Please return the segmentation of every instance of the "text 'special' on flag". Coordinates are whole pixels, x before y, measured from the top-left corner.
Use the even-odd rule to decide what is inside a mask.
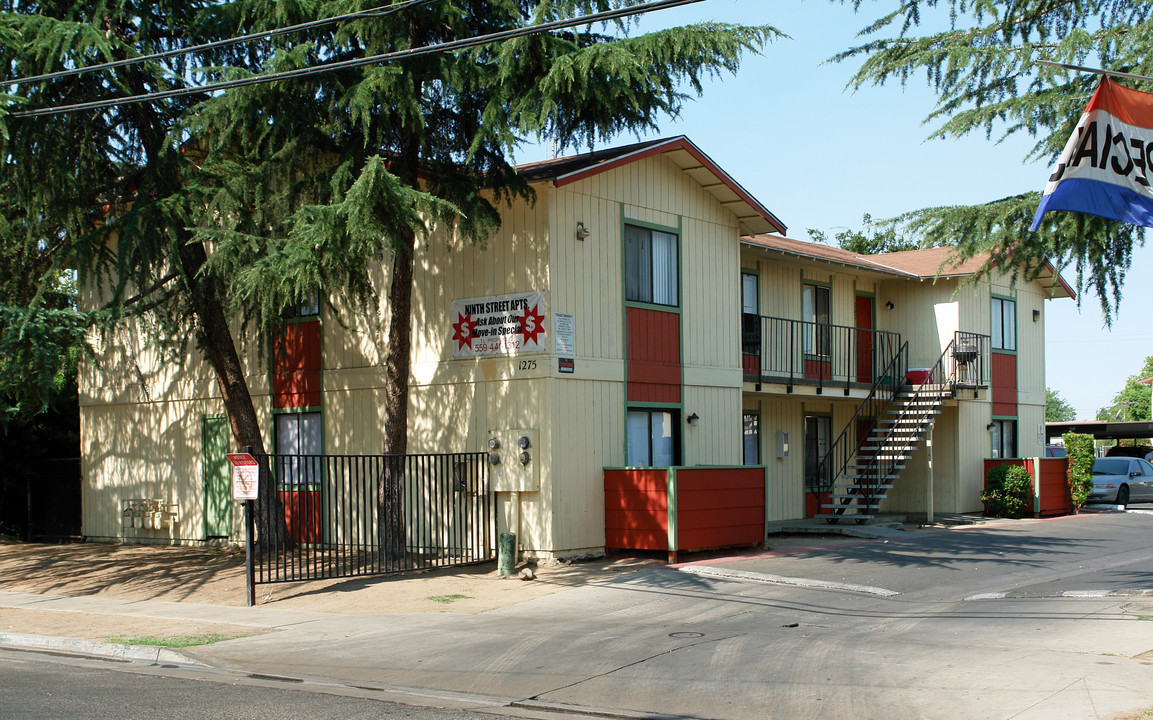
[[[1031,228],[1037,230],[1045,213],[1054,210],[1074,211],[1153,228],[1153,167],[1153,95],[1121,86],[1106,77],[1095,92],[1074,132],[1066,144],[1046,185]]]

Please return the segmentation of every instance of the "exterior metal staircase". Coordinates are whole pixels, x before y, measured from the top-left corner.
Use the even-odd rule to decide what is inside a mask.
[[[946,400],[952,396],[952,392],[947,386],[917,387],[908,386],[894,396],[891,405],[858,449],[856,458],[834,484],[820,515],[831,523],[838,522],[842,517],[864,523],[876,516],[881,502],[899,477],[907,461],[924,440]]]
[[[958,364],[953,362],[955,341],[950,343],[919,385],[905,384],[905,355],[907,344],[902,347],[821,462],[823,468],[836,468],[836,474],[830,474],[828,483],[817,491],[821,511],[816,515],[833,525],[844,518],[863,524],[877,515],[880,505],[901,475],[906,463],[928,434],[947,399],[955,398]],[[862,421],[868,421],[867,432],[859,433]]]

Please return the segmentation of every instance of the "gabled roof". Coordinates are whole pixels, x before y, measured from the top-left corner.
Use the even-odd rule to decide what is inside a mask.
[[[559,187],[659,154],[670,160],[699,184],[737,217],[741,234],[784,233],[787,229],[783,223],[690,141],[684,135],[673,138],[649,141],[562,158],[525,164],[517,167],[517,172],[529,182],[550,181]]]
[[[744,244],[809,259],[839,264],[881,274],[912,279],[955,278],[970,276],[976,274],[989,257],[989,253],[980,253],[959,263],[952,261],[950,257],[955,248],[945,247],[867,255],[855,253],[820,243],[766,235],[741,238]],[[1044,286],[1050,298],[1075,298],[1076,294],[1047,261],[1035,279]]]

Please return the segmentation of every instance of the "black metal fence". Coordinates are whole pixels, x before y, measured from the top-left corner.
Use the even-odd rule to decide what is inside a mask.
[[[742,359],[743,373],[746,380],[787,384],[790,388],[795,384],[815,385],[820,388],[831,386],[847,389],[853,386],[865,389],[872,387],[901,346],[900,334],[892,332],[756,315],[744,315],[742,321]]]
[[[279,540],[273,514],[264,515],[264,527],[255,528],[249,521],[250,588],[257,584],[381,574],[484,562],[495,558],[495,527],[494,500],[489,488],[485,453],[446,454],[353,456],[349,455],[254,455],[260,466],[260,484],[272,483],[283,509],[288,538]]]

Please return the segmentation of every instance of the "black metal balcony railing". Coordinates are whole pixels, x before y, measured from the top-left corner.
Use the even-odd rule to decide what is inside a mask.
[[[794,384],[816,385],[819,391],[827,386],[844,388],[846,395],[850,387],[870,388],[901,347],[900,334],[892,332],[747,314],[742,317],[742,365],[745,380],[786,384],[790,391]]]
[[[956,387],[976,389],[988,387],[990,374],[990,336],[966,331],[956,331],[951,347],[952,351],[947,359],[949,376],[954,379]]]

